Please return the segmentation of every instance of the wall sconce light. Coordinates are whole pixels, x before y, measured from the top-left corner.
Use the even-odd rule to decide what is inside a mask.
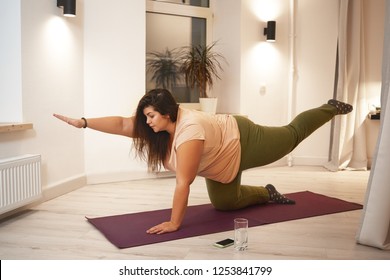
[[[76,15],[76,0],[57,0],[57,7],[58,7],[63,9],[63,15],[67,17],[75,17]]]
[[[269,21],[267,22],[267,26],[268,27],[264,28],[264,36],[266,36],[266,41],[271,42],[275,42],[276,34],[276,22],[274,21]]]

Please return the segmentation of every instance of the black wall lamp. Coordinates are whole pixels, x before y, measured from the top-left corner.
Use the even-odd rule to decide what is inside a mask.
[[[267,22],[267,26],[268,27],[264,28],[264,36],[266,36],[266,41],[271,42],[275,42],[276,34],[276,21],[269,21]]]
[[[76,0],[57,0],[57,7],[62,8],[63,8],[63,15],[69,17],[75,17],[76,15]]]

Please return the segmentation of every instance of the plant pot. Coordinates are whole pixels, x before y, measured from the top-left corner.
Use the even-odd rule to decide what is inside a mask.
[[[201,111],[209,113],[214,114],[216,113],[217,105],[217,103],[218,99],[213,97],[214,98],[199,98],[200,103]]]

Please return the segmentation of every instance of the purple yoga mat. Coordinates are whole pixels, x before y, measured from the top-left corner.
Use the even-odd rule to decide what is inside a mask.
[[[119,248],[126,248],[150,244],[184,238],[197,236],[232,230],[233,228],[233,218],[240,217],[248,219],[249,223],[249,227],[317,216],[347,211],[362,209],[362,205],[306,191],[294,193],[287,194],[288,197],[296,201],[296,205],[267,204],[254,206],[239,210],[223,212],[215,210],[211,204],[207,204],[188,207],[185,218],[180,229],[175,232],[159,235],[151,235],[146,233],[146,230],[155,225],[170,219],[171,209],[167,209],[136,213],[112,216],[93,218],[86,219],[99,230],[112,243]]]

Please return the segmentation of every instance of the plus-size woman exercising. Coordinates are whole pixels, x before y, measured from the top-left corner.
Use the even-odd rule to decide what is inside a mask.
[[[107,133],[122,135],[133,138],[135,148],[138,155],[146,160],[151,171],[157,171],[163,167],[176,173],[176,187],[174,192],[171,216],[170,220],[154,226],[146,231],[151,234],[161,234],[178,230],[185,216],[191,184],[197,175],[205,177],[208,192],[211,202],[216,209],[225,211],[239,209],[252,205],[270,202],[284,204],[294,204],[294,201],[279,193],[273,185],[269,184],[264,187],[258,186],[241,185],[241,177],[242,171],[251,168],[267,165],[281,158],[291,152],[296,146],[317,129],[337,115],[350,113],[353,109],[351,105],[332,99],[322,106],[300,113],[289,125],[278,127],[261,126],[244,117],[221,114],[212,115],[198,111],[181,108],[167,89],[154,89],[145,94],[140,100],[134,117],[109,117],[82,119],[76,119],[56,114],[53,115],[63,121],[78,128],[88,128]]]

